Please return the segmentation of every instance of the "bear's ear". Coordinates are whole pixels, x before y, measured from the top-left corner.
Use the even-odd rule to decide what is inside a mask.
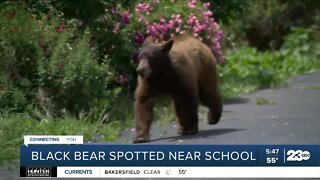
[[[161,46],[162,51],[165,52],[169,52],[171,49],[173,45],[174,41],[172,40],[173,39],[169,40],[163,44]]]
[[[151,36],[149,36],[145,38],[143,45],[147,45],[155,43],[155,41],[153,37]]]

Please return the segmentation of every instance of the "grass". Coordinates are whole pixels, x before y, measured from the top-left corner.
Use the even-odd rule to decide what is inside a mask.
[[[269,99],[263,98],[264,97],[259,97],[257,98],[256,99],[256,104],[259,105],[275,105],[275,102]]]
[[[129,126],[129,120],[123,122],[117,121],[106,124],[102,123],[98,123],[90,122],[86,120],[82,119],[77,119],[70,117],[59,118],[53,120],[43,119],[40,121],[35,120],[25,113],[25,114],[0,114],[0,120],[2,123],[0,130],[0,142],[1,146],[0,151],[0,162],[3,163],[15,159],[19,159],[19,145],[23,143],[23,136],[26,135],[84,135],[84,142],[105,141],[110,141],[115,140],[118,136],[119,131],[123,129],[123,127]]]
[[[39,116],[36,110],[23,113],[0,113],[0,121],[2,124],[0,127],[0,164],[8,164],[9,166],[11,161],[19,158],[19,147],[23,142],[23,135],[83,135],[85,144],[86,143],[101,141],[112,141],[118,138],[119,133],[125,128],[132,126],[133,122],[132,111],[132,104],[128,103],[129,99],[121,99],[110,108],[106,114],[105,110],[105,106],[92,108],[91,112],[85,114],[81,114],[79,119],[67,114],[66,114],[58,118],[49,119],[44,116]]]
[[[304,90],[320,90],[320,86],[306,86],[308,87],[304,87]]]

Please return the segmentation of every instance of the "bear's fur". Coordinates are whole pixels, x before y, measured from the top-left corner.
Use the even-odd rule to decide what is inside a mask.
[[[215,124],[219,122],[222,112],[222,99],[218,89],[218,79],[216,67],[216,59],[208,46],[197,39],[186,35],[180,35],[170,40],[160,43],[155,43],[151,38],[147,38],[144,43],[144,47],[140,50],[139,57],[139,64],[137,68],[138,78],[138,84],[135,91],[135,99],[134,108],[137,134],[133,142],[138,143],[146,142],[150,141],[149,131],[153,120],[153,111],[154,97],[165,95],[169,95],[173,101],[173,106],[180,126],[178,132],[183,135],[194,134],[198,133],[198,107],[200,102],[209,108],[208,119],[208,124]]]

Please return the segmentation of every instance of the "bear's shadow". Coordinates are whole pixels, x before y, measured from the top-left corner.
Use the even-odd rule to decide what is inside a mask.
[[[246,103],[250,102],[250,98],[240,97],[234,97],[236,98],[231,98],[224,100],[223,104],[225,105],[229,105],[244,104],[248,104]]]
[[[185,136],[180,135],[167,137],[163,137],[150,140],[152,141],[150,142],[154,142],[162,140],[174,141],[185,140],[200,138],[205,138],[217,136],[221,135],[238,131],[242,131],[247,129],[229,128],[222,128],[220,129],[215,129],[201,130],[195,135],[183,135]]]

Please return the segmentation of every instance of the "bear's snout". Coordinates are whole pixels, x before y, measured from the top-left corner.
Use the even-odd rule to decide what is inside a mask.
[[[141,60],[138,66],[136,72],[137,70],[137,72],[143,79],[147,79],[151,74],[152,71],[151,71],[148,61],[144,60]]]
[[[136,69],[136,71],[140,76],[142,74],[143,70],[140,66]]]
[[[144,68],[140,66],[136,69],[136,71],[143,79],[147,79],[151,74],[151,72],[150,68]]]

